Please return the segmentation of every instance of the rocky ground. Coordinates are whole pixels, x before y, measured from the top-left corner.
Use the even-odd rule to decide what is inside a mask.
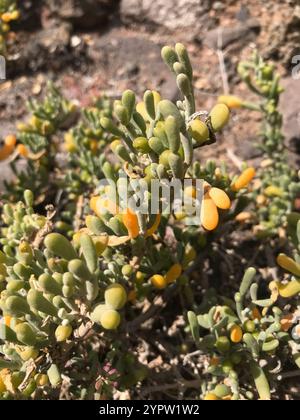
[[[24,119],[26,115],[25,103],[27,98],[40,96],[47,80],[52,79],[61,86],[66,95],[86,105],[97,95],[104,92],[111,97],[118,97],[125,88],[133,88],[139,95],[147,88],[158,88],[166,98],[176,99],[177,91],[173,78],[161,61],[160,50],[162,45],[179,41],[187,44],[193,58],[195,73],[195,84],[199,109],[209,109],[215,101],[217,96],[224,91],[224,78],[221,73],[218,53],[222,52],[226,66],[226,74],[231,92],[246,96],[245,89],[237,77],[236,66],[240,59],[248,57],[256,46],[265,58],[275,61],[284,79],[283,84],[287,88],[282,100],[282,109],[285,116],[285,128],[292,161],[298,159],[300,130],[299,121],[298,81],[291,78],[292,57],[300,52],[300,0],[275,1],[271,0],[226,0],[222,1],[204,0],[107,0],[27,0],[22,3],[22,20],[15,27],[15,35],[11,41],[7,81],[0,84],[0,102],[1,136],[13,131],[16,122]],[[228,151],[234,153],[241,159],[255,159],[259,157],[253,145],[259,122],[255,113],[240,112],[235,114],[230,127],[216,148],[203,152],[207,156],[228,159]],[[1,176],[7,176],[6,171],[1,170]]]

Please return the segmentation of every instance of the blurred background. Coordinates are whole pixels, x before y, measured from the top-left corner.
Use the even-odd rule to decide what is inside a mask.
[[[141,95],[145,89],[158,89],[165,97],[176,101],[178,93],[175,80],[160,58],[160,50],[163,45],[185,42],[191,54],[195,71],[195,84],[199,110],[208,109],[215,103],[217,96],[225,91],[245,97],[244,89],[235,70],[239,61],[250,56],[256,47],[264,57],[274,62],[282,75],[285,89],[281,106],[285,116],[285,131],[292,160],[297,159],[299,151],[300,121],[299,81],[292,78],[292,58],[300,52],[300,0],[224,0],[220,1],[206,0],[21,0],[22,19],[14,24],[14,34],[10,41],[6,81],[0,84],[0,103],[1,137],[15,130],[15,123],[26,118],[26,100],[30,97],[40,97],[48,79],[54,80],[68,98],[76,100],[85,106],[93,102],[94,97],[105,94],[113,98],[119,97],[124,89],[131,88]],[[228,161],[228,151],[250,162],[260,158],[253,143],[259,122],[255,118],[255,113],[244,111],[235,114],[228,130],[215,148],[203,152]]]

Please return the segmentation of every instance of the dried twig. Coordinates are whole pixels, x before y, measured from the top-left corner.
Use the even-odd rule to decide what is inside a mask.
[[[50,205],[46,207],[47,213],[47,220],[45,226],[39,231],[38,232],[34,240],[33,244],[33,248],[34,248],[38,249],[42,243],[45,237],[52,231],[53,227],[52,219],[53,219],[56,213],[56,211],[52,205]]]
[[[76,231],[80,230],[82,221],[82,216],[84,205],[84,197],[81,195],[78,200],[77,203],[75,218],[74,227],[75,231]]]
[[[219,27],[218,32],[218,46],[217,53],[219,61],[220,66],[220,70],[222,79],[223,89],[224,94],[228,95],[230,91],[228,79],[223,49],[223,29]]]

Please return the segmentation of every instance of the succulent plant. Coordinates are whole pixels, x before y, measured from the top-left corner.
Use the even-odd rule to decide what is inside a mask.
[[[300,190],[299,177],[296,171],[289,165],[284,136],[282,129],[283,117],[279,109],[280,97],[284,90],[280,84],[280,78],[273,65],[267,63],[255,52],[251,60],[240,63],[238,69],[240,76],[251,92],[256,93],[259,102],[250,102],[234,96],[220,96],[219,102],[225,104],[231,109],[243,108],[261,113],[263,122],[260,134],[261,142],[256,145],[263,153],[263,159],[258,174],[259,182],[253,193],[253,198],[256,202],[255,217],[258,223],[256,231],[260,236],[272,236],[278,234],[278,230],[284,225],[287,226],[287,217],[294,209],[295,199],[299,196]]]
[[[15,0],[1,0],[0,3],[0,54],[6,57],[7,53],[6,42],[10,34],[11,28],[11,23],[19,19],[20,17],[20,12],[18,8],[17,1]]]
[[[260,399],[270,400],[272,396],[272,389],[275,385],[276,378],[280,376],[292,360],[299,368],[299,309],[297,305],[300,292],[299,272],[299,254],[293,259],[281,253],[278,257],[278,264],[293,277],[289,280],[285,279],[281,282],[270,282],[270,297],[259,297],[259,286],[257,272],[254,268],[249,268],[246,272],[240,287],[233,300],[227,300],[228,304],[212,307],[208,313],[196,315],[193,311],[188,314],[189,324],[197,346],[205,354],[211,354],[210,364],[206,372],[218,379],[218,385],[213,381],[207,381],[203,399],[211,400],[226,399],[253,399],[255,394],[253,388]],[[300,242],[300,223],[298,223],[298,245]],[[226,387],[226,393],[219,392]],[[289,305],[286,304],[286,299],[290,299]],[[248,376],[247,381],[240,379]],[[274,366],[281,367],[274,370]],[[205,329],[208,333],[202,334]]]

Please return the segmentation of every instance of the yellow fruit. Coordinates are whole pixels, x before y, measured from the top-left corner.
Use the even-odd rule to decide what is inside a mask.
[[[174,212],[174,217],[175,215],[176,220],[181,221],[185,219],[187,215],[185,212],[176,212],[175,214]]]
[[[105,302],[107,306],[111,309],[118,310],[122,309],[125,305],[127,301],[127,294],[125,288],[120,284],[113,284],[107,288],[104,295],[105,297]]]
[[[174,264],[167,273],[165,277],[166,280],[168,284],[175,282],[181,275],[182,273],[182,266],[179,264]]]
[[[210,197],[214,202],[217,207],[223,210],[227,210],[230,209],[231,205],[231,203],[230,199],[226,193],[222,190],[218,188],[211,188],[208,193]]]
[[[162,217],[159,213],[156,217],[156,219],[152,227],[148,229],[145,236],[146,236],[146,238],[150,237],[155,234],[155,233],[158,229],[160,225]]]
[[[280,254],[277,259],[277,262],[280,267],[296,276],[296,277],[300,277],[300,264],[299,264],[291,258],[284,254]]]
[[[204,400],[207,401],[218,401],[219,399],[216,395],[212,393],[209,393],[205,396]]]
[[[113,310],[106,310],[108,311],[104,311],[101,317],[101,324],[104,329],[109,330],[114,330],[118,328],[120,324],[121,320],[120,314],[117,311]]]
[[[218,212],[217,207],[212,199],[210,198],[208,194],[206,194],[205,197],[202,202],[201,211],[201,223],[204,228],[209,231],[212,231],[216,229],[219,223],[219,216]]]
[[[23,348],[18,348],[17,351],[23,361],[28,361],[32,359],[34,360],[38,357],[39,353],[38,350],[35,349],[31,347],[21,347]]]
[[[3,23],[2,26],[2,32],[5,33],[9,32],[10,30],[10,25],[7,23]]]
[[[139,271],[136,274],[136,282],[137,284],[141,284],[145,281],[146,275],[143,273]]]
[[[111,143],[110,147],[113,152],[115,153],[116,150],[118,146],[122,145],[122,144],[121,140],[117,140],[119,139],[115,140]]]
[[[137,151],[141,153],[146,154],[151,152],[151,148],[150,147],[147,138],[141,137],[137,137],[133,142],[133,146]]]
[[[91,320],[95,323],[100,324],[101,324],[101,318],[104,313],[108,310],[107,306],[104,304],[100,304],[95,307],[90,315]]]
[[[162,290],[166,288],[168,284],[168,282],[166,278],[164,276],[160,275],[153,275],[150,280],[153,286],[157,289]]]
[[[200,145],[206,142],[209,138],[209,130],[206,124],[200,120],[199,121],[198,119],[193,121],[190,125],[189,131],[194,140]]]
[[[73,330],[73,329],[70,324],[65,326],[63,325],[59,326],[58,326],[55,332],[55,335],[57,342],[63,342],[68,340],[72,334]]]
[[[127,209],[122,215],[122,219],[123,223],[127,229],[128,233],[131,238],[131,239],[135,239],[139,236],[140,232],[140,229],[138,221],[138,217],[129,209]]]
[[[10,156],[11,152],[10,148],[6,147],[8,146],[3,146],[0,150],[0,162],[5,160]]]
[[[2,378],[1,377],[0,375],[0,394],[6,392],[6,387]]]
[[[49,379],[47,375],[45,374],[38,374],[35,376],[35,380],[38,387],[44,387],[48,385],[49,383]]]
[[[256,174],[255,168],[251,167],[247,169],[241,174],[241,175],[235,182],[232,186],[232,190],[236,192],[248,186],[255,176]]]
[[[1,17],[1,20],[6,23],[7,23],[11,22],[12,18],[12,14],[8,12],[7,13],[3,13]]]
[[[65,143],[65,147],[64,145],[66,152],[71,153],[75,153],[77,149],[76,145],[73,143]]]
[[[236,325],[234,325],[231,329],[230,334],[230,338],[232,342],[237,344],[241,342],[243,338],[243,332],[240,326]]]
[[[16,144],[17,140],[15,135],[8,135],[5,139],[4,141],[5,145],[12,147],[14,147]]]
[[[243,103],[242,99],[236,96],[232,95],[224,95],[219,97],[218,102],[223,104],[227,105],[229,109],[237,109],[242,107]]]
[[[27,148],[23,144],[19,144],[16,149],[19,155],[25,158],[27,158],[29,154],[29,152]]]
[[[283,197],[284,193],[284,192],[281,188],[274,186],[270,186],[265,189],[264,194],[268,197]]]
[[[248,212],[242,212],[238,214],[235,218],[236,221],[240,223],[244,223],[250,221],[252,218],[252,214]]]
[[[77,147],[75,143],[74,138],[72,133],[68,132],[69,133],[66,133],[64,137],[65,143],[65,147],[66,151],[70,153],[74,153],[77,149]]]
[[[171,150],[166,150],[160,155],[159,162],[160,164],[164,166],[168,169],[170,167],[169,162],[169,157],[170,157],[172,153]]]
[[[11,19],[13,20],[17,20],[19,19],[21,14],[19,10],[16,10],[12,12],[11,15]]]
[[[263,195],[258,195],[256,199],[256,202],[258,206],[262,206],[266,204],[267,200],[267,198]]]
[[[223,104],[217,104],[212,110],[210,114],[211,124],[214,131],[217,132],[221,130],[225,127],[229,121],[230,117],[230,111],[227,105]]]
[[[290,298],[300,294],[300,281],[295,280],[293,281],[292,281],[287,284],[279,284],[278,287],[279,293],[281,297],[286,298]]]
[[[10,327],[12,319],[13,318],[9,316],[5,316],[4,315],[3,320],[6,326]]]

